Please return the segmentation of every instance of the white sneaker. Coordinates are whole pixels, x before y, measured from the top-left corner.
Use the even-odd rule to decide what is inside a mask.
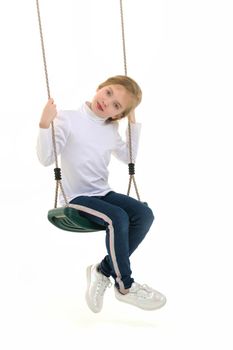
[[[103,304],[103,298],[107,287],[111,287],[112,284],[109,278],[97,271],[97,268],[98,264],[95,265],[92,265],[88,266],[86,271],[87,277],[87,279],[86,300],[89,307],[93,312],[97,313],[101,311]]]
[[[114,289],[116,298],[120,301],[131,304],[142,309],[147,310],[154,310],[160,308],[165,305],[166,301],[166,297],[164,295],[157,291],[151,288],[145,284],[141,285],[135,282],[133,282],[133,283],[127,294],[124,294],[120,293],[116,287]]]

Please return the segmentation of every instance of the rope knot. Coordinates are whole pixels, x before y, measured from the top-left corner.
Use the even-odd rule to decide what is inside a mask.
[[[55,180],[57,181],[62,179],[61,174],[61,168],[54,168]]]
[[[129,163],[128,166],[129,171],[129,175],[134,175],[135,173],[135,164],[133,163]]]

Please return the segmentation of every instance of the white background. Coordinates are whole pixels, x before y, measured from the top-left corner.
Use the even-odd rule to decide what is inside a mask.
[[[232,349],[231,329],[233,320],[232,254],[233,172],[232,160],[233,146],[232,130],[233,62],[233,12],[232,1],[221,0],[164,0],[124,1],[126,41],[129,73],[143,88],[143,101],[137,111],[137,120],[143,124],[136,170],[136,178],[142,199],[148,201],[157,217],[148,236],[131,258],[135,281],[148,284],[164,293],[168,301],[164,308],[155,312],[145,312],[117,301],[112,289],[107,291],[103,311],[95,315],[85,305],[85,267],[100,260],[105,254],[105,233],[76,234],[62,231],[50,225],[46,218],[47,212],[53,205],[54,190],[53,167],[45,168],[38,163],[35,149],[40,115],[47,98],[44,77],[35,2],[10,0],[0,2],[1,65],[0,70],[1,129],[0,145],[1,178],[0,293],[1,349],[78,349],[85,344],[85,348],[139,348],[148,346],[155,349]],[[117,0],[54,1],[41,0],[41,11],[44,29],[51,93],[60,109],[76,109],[83,101],[91,99],[98,84],[109,76],[123,73],[119,5]],[[110,184],[117,191],[125,193],[128,181],[127,168],[113,159],[111,166]],[[122,120],[123,135],[126,124]]]

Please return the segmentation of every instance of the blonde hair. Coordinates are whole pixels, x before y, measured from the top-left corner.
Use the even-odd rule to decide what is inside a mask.
[[[98,86],[97,90],[110,85],[120,85],[124,87],[131,95],[132,97],[131,104],[122,112],[121,117],[117,118],[118,119],[109,118],[108,121],[112,121],[115,120],[120,119],[126,116],[134,109],[140,104],[142,97],[142,93],[141,89],[137,83],[131,78],[127,76],[119,75],[117,75],[109,78]]]

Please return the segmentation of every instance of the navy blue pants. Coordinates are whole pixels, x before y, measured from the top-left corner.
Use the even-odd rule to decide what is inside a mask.
[[[80,196],[73,199],[70,203],[84,206],[84,211],[79,212],[90,220],[106,227],[106,246],[108,254],[101,262],[99,266],[100,271],[107,277],[111,276],[114,278],[116,286],[124,294],[126,289],[130,288],[134,280],[132,277],[132,272],[130,266],[130,256],[135,250],[145,237],[153,222],[154,218],[152,210],[145,204],[129,196],[110,191],[106,196]],[[88,212],[84,212],[87,207]]]

